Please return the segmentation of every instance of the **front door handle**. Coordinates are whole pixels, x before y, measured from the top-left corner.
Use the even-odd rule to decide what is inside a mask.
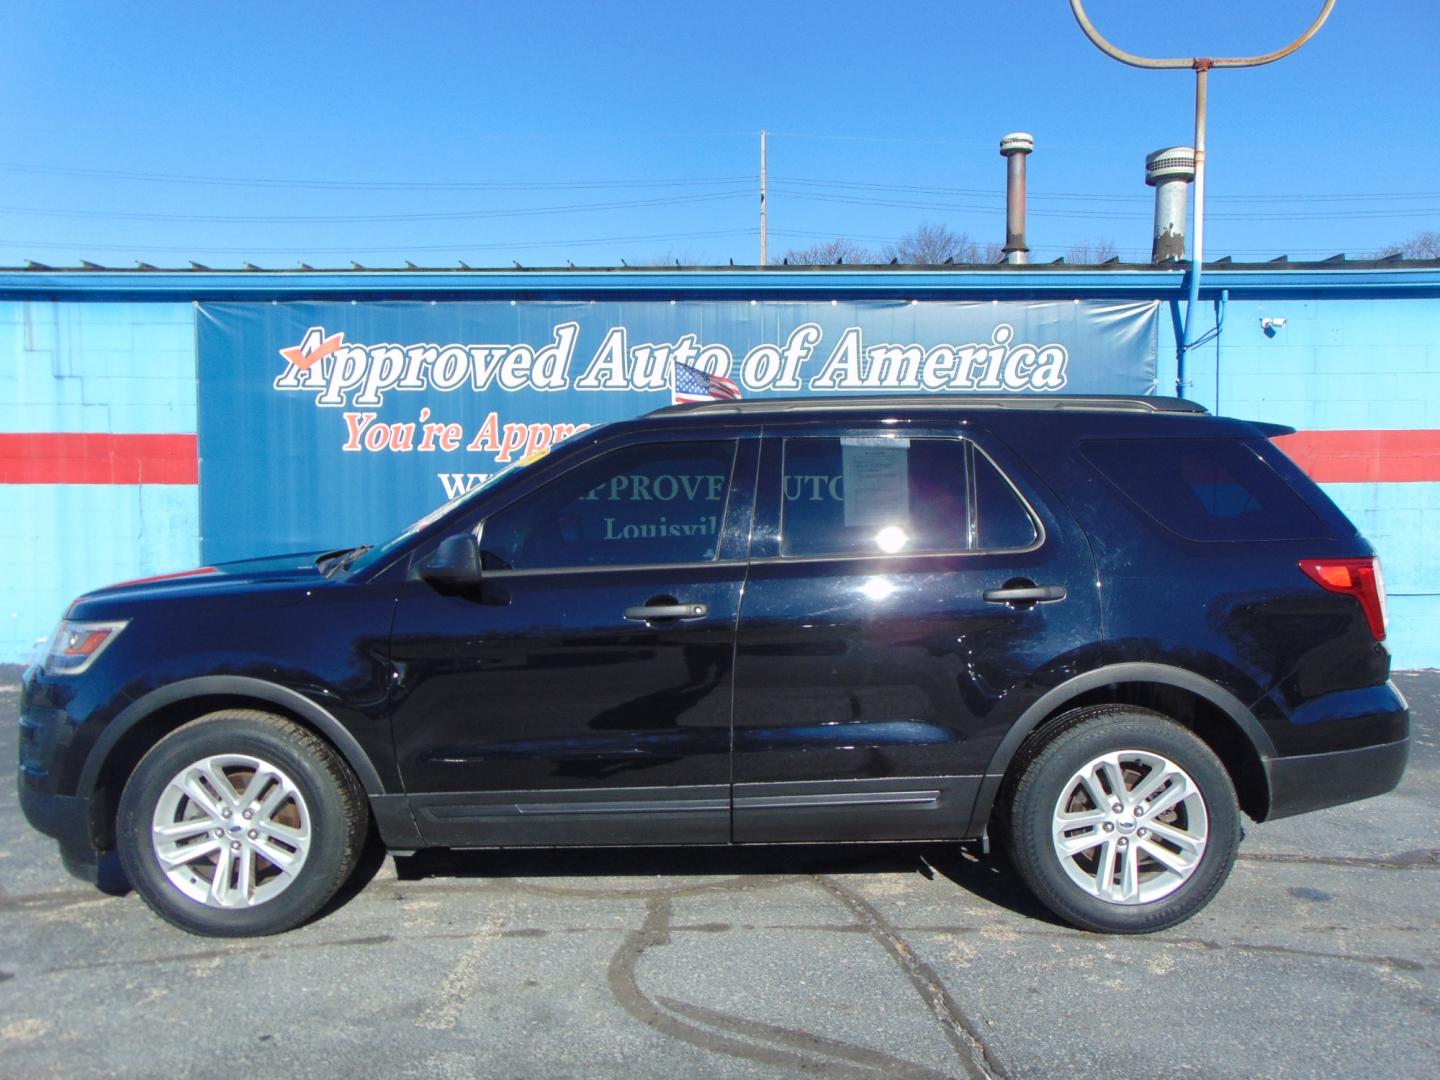
[[[624,619],[638,621],[650,621],[676,619],[685,620],[704,618],[708,613],[708,605],[701,603],[668,603],[666,604],[650,604],[628,607],[624,612]]]
[[[992,603],[1035,603],[1052,602],[1065,599],[1067,592],[1064,586],[1031,586],[1006,587],[989,589],[983,593],[983,600]]]

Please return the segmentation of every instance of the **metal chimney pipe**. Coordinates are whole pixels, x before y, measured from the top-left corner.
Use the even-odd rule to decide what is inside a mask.
[[[1007,159],[1007,206],[1006,239],[1004,247],[1005,261],[1011,264],[1024,264],[1028,262],[1028,248],[1025,237],[1026,167],[1026,158],[1034,149],[1033,137],[1029,133],[1017,132],[1005,135],[1000,142],[1000,154]]]
[[[1187,217],[1188,187],[1195,177],[1195,153],[1191,147],[1170,147],[1146,155],[1146,184],[1156,188],[1153,240],[1151,262],[1157,263],[1185,260],[1185,224]]]

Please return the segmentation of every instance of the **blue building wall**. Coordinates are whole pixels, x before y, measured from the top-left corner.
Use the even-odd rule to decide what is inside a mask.
[[[1271,299],[1227,301],[1219,337],[1192,353],[1187,362],[1186,395],[1217,412],[1292,426],[1302,431],[1440,429],[1440,298],[1374,297],[1319,299],[1280,297]],[[1398,667],[1440,667],[1440,551],[1433,539],[1440,534],[1440,483],[1387,481],[1380,483],[1324,483],[1320,485],[1380,552],[1389,598],[1389,644]],[[1162,322],[1159,364],[1161,393],[1174,392],[1175,358],[1173,322]],[[1215,325],[1216,306],[1210,303],[1199,326],[1206,331]],[[1267,335],[1261,319],[1285,319]]]
[[[1173,271],[1063,271],[1036,267],[1021,273],[755,273],[587,275],[433,274],[354,275],[0,274],[0,432],[195,433],[197,402],[194,298],[257,299],[296,297],[534,296],[552,298],[616,295],[745,296],[749,295],[1002,297],[1113,296],[1175,298],[1182,294],[1183,274]],[[1209,329],[1222,284],[1231,291],[1219,337],[1191,354],[1186,375],[1187,395],[1220,412],[1287,424],[1306,431],[1440,429],[1440,270],[1263,270],[1210,275],[1203,326]],[[201,559],[198,487],[185,484],[0,484],[0,576],[6,595],[0,610],[0,660],[24,661],[37,638],[48,633],[71,597],[103,583],[189,567]],[[1440,667],[1440,561],[1428,539],[1440,533],[1440,482],[1325,483],[1327,490],[1382,554],[1390,598],[1391,646],[1398,667]],[[1168,319],[1161,319],[1159,392],[1174,388],[1174,334]],[[1271,337],[1260,328],[1265,317],[1286,319]]]
[[[70,433],[121,434],[194,433],[196,428],[196,363],[193,306],[187,303],[34,300],[0,300],[0,431],[8,433]],[[0,484],[0,582],[0,662],[24,662],[38,639],[50,633],[71,598],[100,585],[194,565],[199,557],[198,487],[180,484]]]

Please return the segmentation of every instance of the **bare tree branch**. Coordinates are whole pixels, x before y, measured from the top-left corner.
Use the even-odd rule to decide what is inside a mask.
[[[1414,234],[1406,240],[1392,244],[1375,253],[1376,257],[1398,253],[1405,259],[1426,260],[1440,259],[1440,231],[1422,230]]]
[[[654,252],[636,255],[627,255],[625,261],[629,266],[638,267],[704,266],[710,263],[710,255],[687,248],[679,250],[671,248],[663,252]]]
[[[814,244],[804,248],[787,250],[782,257],[783,261],[791,265],[869,264],[878,261],[872,250],[841,236],[833,240]]]
[[[917,227],[886,248],[883,254],[885,261],[893,259],[901,263],[913,265],[940,265],[950,262],[960,264],[998,263],[1003,255],[998,244],[982,244],[965,232],[956,232],[942,224],[926,223]]]
[[[1103,240],[1087,240],[1069,247],[1066,256],[1066,262],[1093,265],[1102,263],[1118,255],[1118,250],[1113,240],[1105,239]]]

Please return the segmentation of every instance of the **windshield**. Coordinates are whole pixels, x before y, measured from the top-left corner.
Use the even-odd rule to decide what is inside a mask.
[[[457,495],[431,511],[379,546],[367,549],[360,556],[345,564],[350,573],[358,573],[383,564],[390,559],[397,550],[416,535],[440,519],[494,486],[503,479],[507,479],[544,457],[549,451],[541,451],[507,465],[500,471],[487,477],[468,490]]]

